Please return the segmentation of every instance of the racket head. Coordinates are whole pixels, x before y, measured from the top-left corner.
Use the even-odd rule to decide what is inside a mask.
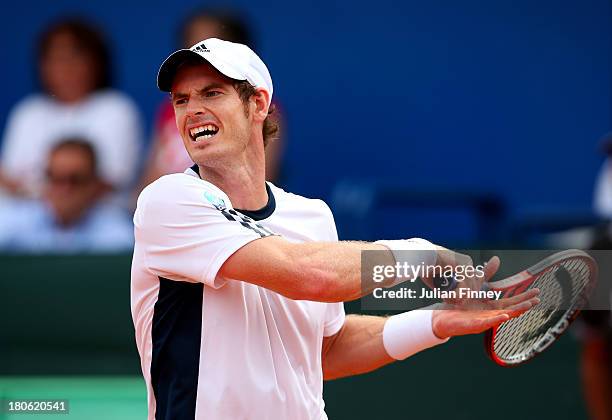
[[[533,288],[540,289],[541,308],[536,307],[515,318],[509,320],[486,332],[484,340],[487,354],[496,364],[506,367],[514,367],[531,360],[552,345],[565,331],[584,307],[596,283],[598,270],[595,260],[585,252],[580,250],[566,250],[547,257],[538,263],[508,278],[495,282],[487,283],[487,289],[502,291],[502,297],[510,297]],[[556,307],[560,309],[549,309]]]

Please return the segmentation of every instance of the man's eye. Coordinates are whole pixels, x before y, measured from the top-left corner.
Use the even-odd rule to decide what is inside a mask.
[[[185,104],[187,102],[186,98],[179,98],[174,101],[175,106],[176,105],[178,105]]]
[[[209,91],[205,93],[206,98],[207,97],[213,97],[217,96],[221,94],[221,92],[217,91]]]

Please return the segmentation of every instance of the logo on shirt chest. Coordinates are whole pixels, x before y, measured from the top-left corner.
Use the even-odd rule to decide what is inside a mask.
[[[208,202],[216,208],[228,221],[237,222],[244,227],[252,230],[262,237],[270,236],[274,234],[269,230],[253,220],[253,219],[233,209],[228,209],[225,201],[221,198],[205,191],[204,196]]]

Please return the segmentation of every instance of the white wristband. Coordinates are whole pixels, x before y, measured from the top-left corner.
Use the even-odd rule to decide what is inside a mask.
[[[415,354],[423,350],[448,341],[450,337],[445,339],[440,339],[433,333],[432,324],[432,316],[433,310],[422,309],[402,313],[388,318],[383,328],[383,344],[385,349],[389,356],[397,360],[402,360]]]
[[[416,267],[420,265],[433,266],[437,260],[437,255],[436,246],[429,241],[419,238],[413,238],[405,240],[381,240],[374,242],[388,248],[392,253],[396,262],[402,265],[406,265]],[[414,280],[410,274],[413,271],[407,270],[408,275],[404,277],[399,277],[387,287],[392,287],[402,282]]]

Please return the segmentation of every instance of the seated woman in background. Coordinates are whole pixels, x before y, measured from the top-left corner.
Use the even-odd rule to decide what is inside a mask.
[[[38,45],[38,72],[43,92],[27,96],[15,106],[9,116],[0,153],[0,188],[13,195],[35,197],[40,195],[44,174],[45,160],[54,143],[58,138],[79,136],[90,140],[98,156],[101,177],[116,191],[125,192],[132,186],[136,173],[142,138],[140,117],[134,104],[127,96],[110,88],[110,65],[108,49],[102,36],[86,23],[78,20],[64,20],[51,26],[41,35]]]

